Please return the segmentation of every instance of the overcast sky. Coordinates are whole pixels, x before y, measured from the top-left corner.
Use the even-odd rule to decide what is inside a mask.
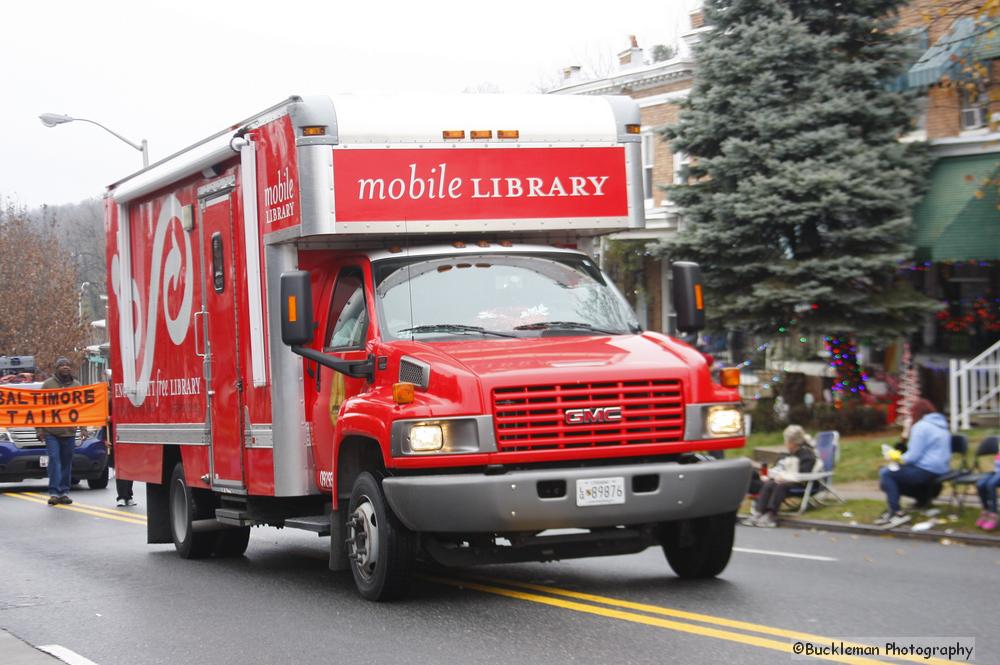
[[[136,143],[147,138],[152,162],[294,94],[413,91],[459,92],[493,85],[504,92],[533,92],[566,65],[610,63],[628,44],[628,35],[635,34],[641,47],[674,42],[687,25],[687,13],[698,0],[578,0],[426,1],[370,0],[310,2],[303,0],[220,2],[213,0],[46,1],[6,3],[0,50],[0,197],[28,206],[68,203],[101,195],[105,186],[141,166],[141,154],[93,125],[78,122],[46,129],[36,117],[45,111],[98,121]]]

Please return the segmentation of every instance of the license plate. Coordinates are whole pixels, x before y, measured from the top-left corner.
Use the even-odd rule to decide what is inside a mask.
[[[47,468],[49,460],[48,456],[44,455],[39,457],[39,464],[40,468]]]
[[[625,504],[624,477],[608,477],[605,478],[581,479],[576,482],[576,506],[586,506],[620,504]]]

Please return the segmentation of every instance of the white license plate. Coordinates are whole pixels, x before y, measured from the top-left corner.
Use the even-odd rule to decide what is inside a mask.
[[[576,482],[576,506],[586,506],[620,504],[625,504],[625,490],[623,477],[609,477],[605,478],[581,479]]]
[[[49,460],[48,456],[44,455],[39,457],[39,466],[42,468],[47,468]]]

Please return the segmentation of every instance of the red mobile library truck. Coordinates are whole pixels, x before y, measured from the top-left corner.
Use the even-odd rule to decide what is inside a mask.
[[[541,96],[364,97],[348,96],[290,98],[110,186],[106,194],[116,458],[119,475],[147,483],[148,543],[173,543],[183,558],[242,555],[254,525],[301,528],[330,536],[330,568],[351,569],[361,595],[377,601],[400,595],[418,558],[449,565],[545,560],[636,552],[657,544],[681,577],[709,577],[722,572],[730,557],[736,512],[750,479],[748,459],[713,459],[701,452],[745,445],[737,391],[714,382],[701,354],[676,339],[640,329],[625,300],[588,254],[599,234],[642,226],[643,202],[638,109],[628,98]],[[703,316],[696,265],[675,265],[675,298],[682,329],[694,330]]]

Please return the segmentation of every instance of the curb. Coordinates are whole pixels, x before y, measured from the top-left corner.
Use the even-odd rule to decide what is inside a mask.
[[[885,529],[871,525],[856,524],[852,525],[839,522],[803,519],[786,517],[779,517],[779,526],[788,526],[793,528],[822,530],[834,532],[887,536],[937,542],[946,541],[980,546],[995,547],[1000,547],[1000,537],[992,536],[935,530],[921,531],[917,532],[904,528]]]
[[[5,657],[4,663],[11,665],[60,665],[63,661],[48,653],[41,651],[36,647],[22,640],[5,629],[0,628],[0,651]]]

